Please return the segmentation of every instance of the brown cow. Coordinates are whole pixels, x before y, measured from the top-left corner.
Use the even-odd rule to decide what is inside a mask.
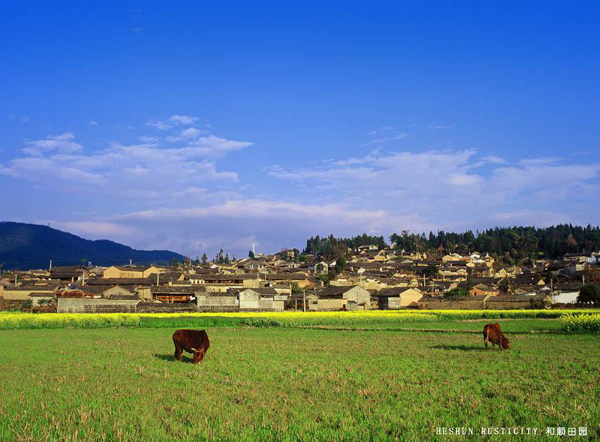
[[[173,340],[175,347],[174,359],[181,361],[182,359],[182,354],[183,350],[194,355],[194,363],[197,364],[201,362],[210,346],[209,338],[205,330],[176,330],[173,335]]]
[[[488,324],[484,326],[483,333],[485,347],[487,348],[489,341],[492,345],[492,349],[496,345],[498,345],[499,350],[506,349],[510,349],[510,342],[503,334],[500,328],[499,322],[492,324]]]

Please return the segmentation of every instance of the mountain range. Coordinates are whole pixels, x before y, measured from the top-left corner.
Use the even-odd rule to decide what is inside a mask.
[[[5,269],[19,269],[23,270],[41,268],[48,268],[51,259],[54,266],[81,264],[83,259],[95,265],[125,264],[132,260],[135,264],[164,263],[174,259],[181,261],[184,257],[180,254],[165,250],[137,250],[119,243],[108,240],[89,240],[47,226],[14,222],[0,222],[0,264]]]

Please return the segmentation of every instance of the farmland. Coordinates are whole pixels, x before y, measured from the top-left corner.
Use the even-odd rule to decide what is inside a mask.
[[[303,324],[280,326],[249,326],[224,316],[221,323],[207,315],[194,318],[147,318],[145,326],[108,328],[22,329],[0,331],[0,440],[80,439],[85,440],[196,440],[200,439],[299,440],[429,439],[438,427],[531,427],[587,427],[590,434],[600,437],[600,337],[595,334],[562,333],[559,318],[499,319],[512,343],[511,351],[484,351],[480,331],[485,319],[427,319],[420,321],[351,320],[322,322],[309,329]],[[184,354],[184,363],[173,362],[172,327],[197,323],[207,327],[212,344],[204,363],[196,367]]]

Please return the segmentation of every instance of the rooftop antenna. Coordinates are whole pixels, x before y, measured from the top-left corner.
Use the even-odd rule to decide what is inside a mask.
[[[255,249],[255,244],[253,241],[252,246],[252,250],[254,256],[256,254]]]

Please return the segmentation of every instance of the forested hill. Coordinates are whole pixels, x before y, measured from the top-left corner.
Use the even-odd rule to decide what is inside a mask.
[[[391,235],[389,239],[397,248],[409,252],[435,250],[442,250],[446,253],[477,251],[481,253],[488,253],[511,260],[539,257],[554,258],[562,257],[567,253],[588,253],[600,250],[600,228],[589,225],[585,227],[564,224],[545,228],[527,227],[499,227],[479,232],[467,231],[459,233],[442,231],[417,234],[405,230]],[[382,236],[371,236],[365,234],[350,238],[321,237],[317,236],[309,238],[304,253],[319,253],[328,259],[332,259],[345,253],[347,247],[354,249],[359,246],[369,244],[376,245],[380,250],[387,245]]]
[[[589,225],[585,227],[564,224],[545,228],[527,227],[517,227],[495,228],[479,232],[468,231],[460,233],[439,231],[435,233],[431,232],[427,235],[423,234],[411,234],[405,231],[399,234],[392,234],[389,239],[399,248],[411,251],[443,248],[447,253],[455,250],[468,251],[475,251],[518,259],[529,257],[559,258],[568,253],[588,253],[600,250],[600,228]]]
[[[74,235],[45,226],[12,222],[0,222],[0,264],[6,269],[19,269],[48,268],[49,260],[53,260],[53,265],[72,265],[81,264],[84,258],[93,264],[98,265],[123,264],[128,263],[130,259],[135,263],[158,263],[167,262],[174,259],[180,260],[184,257],[177,253],[161,250],[148,251],[136,250],[124,245],[108,240],[87,240]]]

